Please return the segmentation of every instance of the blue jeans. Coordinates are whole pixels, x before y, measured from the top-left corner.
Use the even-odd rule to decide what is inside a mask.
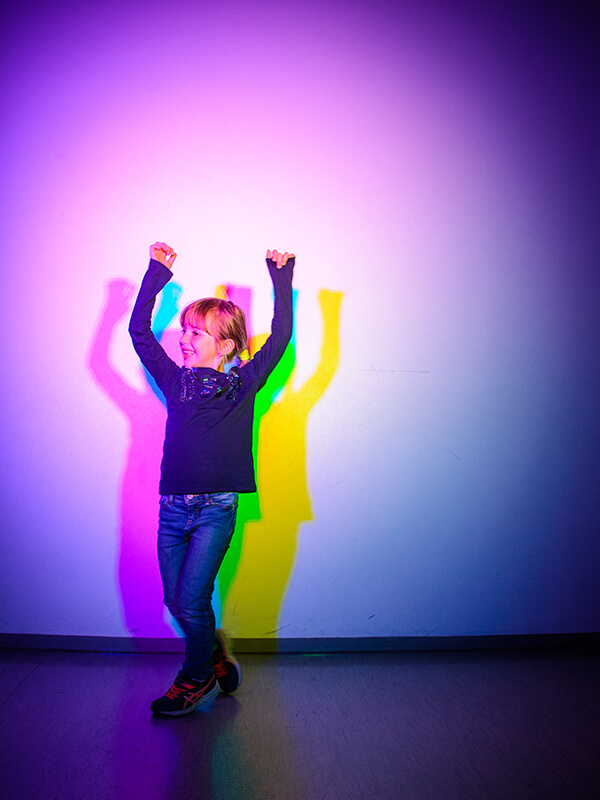
[[[158,557],[163,586],[165,603],[182,628],[186,638],[185,658],[182,671],[195,680],[203,681],[212,675],[212,654],[214,642],[215,619],[211,601],[216,576],[232,537],[237,513],[238,495],[234,492],[193,495],[161,495],[160,502],[158,541]]]

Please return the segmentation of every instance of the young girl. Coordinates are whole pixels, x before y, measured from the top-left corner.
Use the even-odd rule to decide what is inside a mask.
[[[233,692],[241,681],[240,668],[227,650],[223,636],[215,630],[215,619],[211,601],[215,578],[231,539],[236,519],[238,492],[256,492],[252,451],[252,427],[255,396],[281,357],[292,334],[292,279],[295,256],[267,250],[267,265],[274,286],[275,304],[270,338],[253,358],[225,373],[224,366],[248,348],[243,310],[230,302],[211,297],[188,305],[181,314],[183,368],[169,358],[151,332],[151,316],[156,296],[170,279],[176,252],[166,244],[158,242],[150,247],[150,264],[142,282],[128,328],[137,354],[165,396],[168,413],[161,470],[158,551],[165,603],[182,628],[186,638],[185,661],[170,690],[151,704],[152,712],[172,716],[187,714],[222,691]]]

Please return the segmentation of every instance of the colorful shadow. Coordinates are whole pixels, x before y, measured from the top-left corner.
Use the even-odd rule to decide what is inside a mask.
[[[257,396],[255,413],[254,448],[258,490],[257,495],[241,495],[235,536],[221,569],[218,584],[222,605],[223,624],[234,636],[246,638],[273,638],[277,636],[280,612],[294,564],[300,525],[313,519],[307,479],[307,458],[306,435],[309,414],[328,387],[339,363],[339,322],[342,293],[320,290],[319,299],[323,322],[323,335],[319,363],[314,373],[299,390],[293,390],[293,377],[296,360],[296,344],[294,335],[281,361]],[[251,352],[259,347],[266,336],[256,336],[251,339]]]
[[[89,350],[88,365],[96,383],[122,413],[129,426],[129,439],[122,477],[119,503],[120,521],[117,576],[124,622],[131,636],[172,637],[172,629],[166,624],[156,550],[156,536],[158,516],[157,490],[165,424],[165,411],[162,395],[148,374],[145,388],[139,392],[111,364],[110,349],[116,326],[131,313],[135,287],[125,280],[113,280],[107,286],[107,297]],[[161,294],[153,323],[154,334],[168,351],[172,351],[178,333],[165,330],[176,314],[181,288],[171,283]]]
[[[323,338],[319,365],[310,379],[296,392],[291,386],[296,360],[295,336],[278,365],[256,398],[254,446],[258,493],[241,495],[235,536],[220,571],[215,598],[215,614],[234,636],[249,638],[275,638],[281,606],[292,571],[300,525],[313,519],[306,472],[306,430],[309,413],[327,388],[337,368],[339,357],[339,318],[342,293],[321,290],[319,299],[323,322]],[[96,383],[120,410],[129,424],[129,442],[121,484],[118,576],[124,621],[131,636],[170,637],[174,634],[166,621],[156,554],[157,490],[165,424],[164,400],[151,377],[146,374],[146,388],[140,391],[130,385],[111,363],[110,348],[116,327],[130,312],[135,287],[127,281],[113,280],[108,284],[106,301],[89,351],[88,365]],[[178,331],[166,329],[177,314],[181,288],[171,283],[161,294],[152,325],[155,335],[174,359],[178,353]],[[220,286],[215,293],[241,305],[250,321],[252,292],[248,287]],[[267,335],[250,336],[250,350],[255,353]]]

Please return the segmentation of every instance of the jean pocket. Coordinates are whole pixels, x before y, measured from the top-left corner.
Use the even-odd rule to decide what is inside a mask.
[[[208,504],[223,507],[237,507],[238,503],[238,492],[222,492],[220,493],[210,493]]]
[[[173,505],[173,495],[160,495],[159,500],[159,505],[162,509],[163,508],[167,506]]]

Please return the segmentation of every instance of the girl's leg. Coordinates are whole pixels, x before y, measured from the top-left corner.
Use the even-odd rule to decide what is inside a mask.
[[[163,587],[164,603],[182,627],[177,600],[180,576],[187,554],[189,539],[189,535],[187,531],[188,521],[188,507],[184,496],[161,496],[160,503],[158,538],[158,555],[159,565]]]
[[[181,498],[187,507],[187,520],[185,534],[187,541],[184,551],[179,542],[181,537],[165,529],[159,539],[159,555],[167,605],[180,623],[186,636],[186,652],[182,672],[197,681],[204,681],[212,675],[212,655],[214,640],[215,620],[211,602],[216,575],[228,548],[234,529],[237,510],[237,493],[213,493]]]
[[[179,580],[188,550],[189,536],[187,531],[188,519],[188,508],[183,495],[161,495],[160,502],[160,510],[158,518],[158,563],[163,586],[163,593],[165,605],[178,622],[182,626],[177,599]]]

